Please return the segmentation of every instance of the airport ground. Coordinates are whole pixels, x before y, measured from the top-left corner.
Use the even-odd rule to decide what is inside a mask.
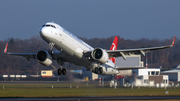
[[[97,97],[108,96],[180,96],[180,88],[156,88],[150,87],[152,88],[146,87],[123,87],[117,86],[117,88],[110,87],[109,84],[105,84],[104,87],[100,86],[99,85],[97,81],[97,83],[77,82],[44,82],[46,81],[38,82],[33,82],[35,81],[29,82],[20,82],[22,81],[16,82],[6,82],[2,81],[4,82],[0,82],[0,97],[86,97],[84,96],[88,97],[97,96]]]

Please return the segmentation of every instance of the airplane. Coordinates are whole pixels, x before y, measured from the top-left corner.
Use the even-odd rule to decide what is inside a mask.
[[[62,67],[65,61],[66,62],[72,63],[79,66],[83,66],[87,68],[87,70],[88,70],[94,73],[104,75],[114,75],[119,73],[119,70],[130,69],[135,69],[140,67],[117,67],[115,64],[116,57],[122,57],[125,61],[127,55],[134,55],[141,54],[145,56],[145,53],[155,50],[170,48],[174,46],[174,44],[176,36],[175,36],[171,45],[157,47],[143,48],[131,49],[127,49],[117,50],[118,42],[118,38],[116,35],[115,37],[111,47],[110,50],[103,49],[98,47],[94,48],[89,45],[80,39],[64,28],[57,24],[53,22],[46,22],[40,29],[39,33],[42,39],[50,45],[50,50],[42,50],[36,53],[15,53],[7,52],[8,44],[8,42],[6,45],[4,51],[4,53],[8,55],[21,56],[25,57],[28,61],[31,59],[35,59],[40,63],[43,65],[48,66],[52,65],[53,60],[56,60],[60,67],[61,68],[57,69],[58,75],[64,74],[63,75],[67,74],[66,73],[66,69]],[[60,51],[54,51],[53,48],[54,46],[55,48]]]

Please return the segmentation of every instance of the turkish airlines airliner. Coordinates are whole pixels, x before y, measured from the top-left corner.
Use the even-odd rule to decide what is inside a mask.
[[[129,55],[134,55],[141,54],[145,56],[145,53],[155,50],[169,48],[174,46],[174,44],[176,36],[175,36],[173,41],[171,45],[156,47],[147,48],[129,49],[117,50],[118,42],[118,37],[115,36],[114,40],[110,49],[111,50],[108,50],[100,48],[94,48],[89,45],[56,23],[50,22],[44,24],[41,28],[39,33],[43,40],[47,42],[51,47],[50,50],[42,50],[37,53],[15,53],[7,52],[8,42],[6,45],[4,52],[9,55],[22,56],[29,60],[30,58],[37,59],[37,61],[43,65],[48,66],[52,65],[53,60],[57,61],[61,68],[58,69],[58,74],[61,75],[61,72],[64,76],[66,74],[66,70],[63,66],[64,62],[67,62],[72,63],[79,66],[83,66],[87,68],[87,70],[89,70],[97,74],[105,75],[109,75],[118,74],[119,70],[130,69],[141,68],[139,67],[117,67],[115,64],[116,57],[121,57],[126,60],[126,56]],[[53,46],[54,47],[59,50],[58,52],[54,51],[53,50]]]

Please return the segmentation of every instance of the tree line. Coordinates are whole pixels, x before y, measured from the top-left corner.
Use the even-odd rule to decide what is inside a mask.
[[[9,42],[8,51],[8,52],[29,53],[36,53],[41,50],[49,50],[50,48],[48,44],[38,36],[34,36],[29,39],[22,39],[8,38],[3,41],[0,41],[0,75],[6,74],[8,75],[15,74],[13,75],[22,74],[35,74],[33,75],[39,74],[41,70],[45,70],[54,69],[50,66],[48,67],[40,64],[35,60],[34,59],[30,59],[30,61],[27,61],[27,59],[23,57],[10,56],[5,54],[4,53],[5,44]],[[149,57],[148,62],[150,68],[155,68],[161,66],[166,70],[171,68],[174,67],[180,63],[180,41],[177,37],[176,40],[175,44],[173,48],[166,49],[153,51],[147,54],[146,56]],[[118,49],[126,49],[141,48],[154,47],[159,46],[170,45],[172,42],[173,38],[169,39],[159,40],[161,39],[151,39],[143,38],[135,40],[128,39],[124,39],[124,38],[118,36],[119,38]],[[112,37],[104,38],[91,38],[91,39],[80,37],[80,38],[88,44],[95,48],[98,47],[109,50],[114,38],[114,36],[110,36]],[[76,69],[80,69],[83,68],[69,63],[64,63],[64,67],[69,70]],[[53,65],[56,67],[60,67],[55,60],[54,62],[53,60]],[[145,62],[145,58],[141,58],[143,59],[141,60]]]

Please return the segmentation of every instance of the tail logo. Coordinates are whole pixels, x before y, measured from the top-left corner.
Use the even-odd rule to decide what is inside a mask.
[[[113,46],[112,50],[116,50],[116,46],[113,42],[112,44],[112,48]]]
[[[117,50],[118,42],[118,38],[119,37],[115,36],[114,40],[111,46],[110,50]],[[111,57],[113,58],[109,58],[114,64],[116,61],[116,57]]]

